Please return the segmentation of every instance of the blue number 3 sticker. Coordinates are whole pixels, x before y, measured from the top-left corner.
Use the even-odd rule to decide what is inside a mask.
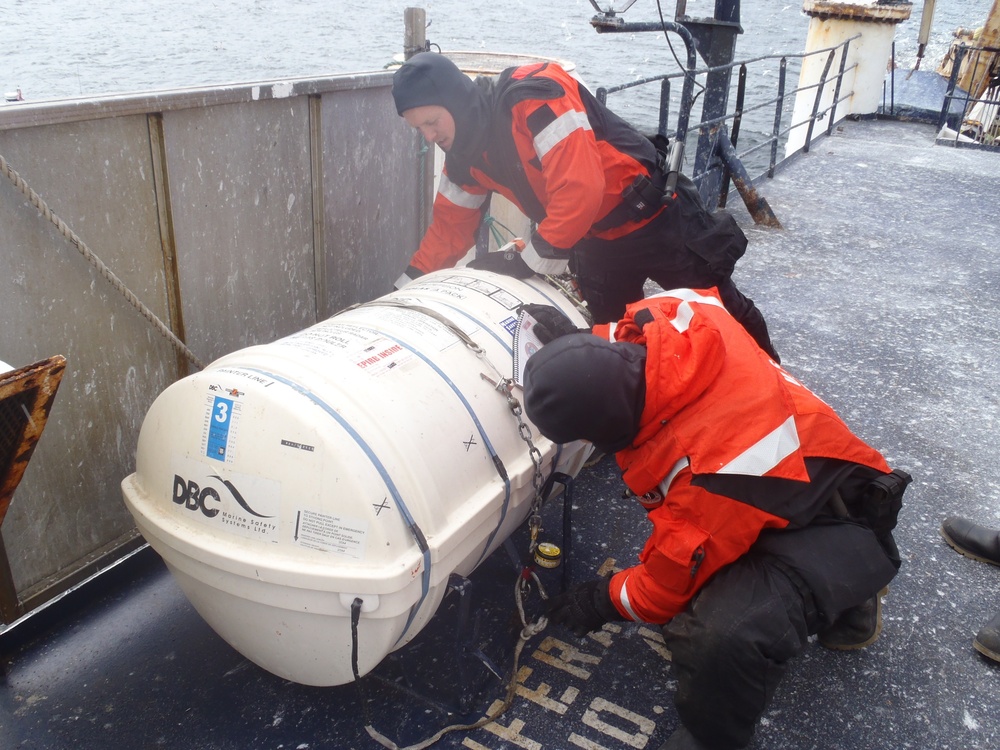
[[[216,396],[213,405],[206,452],[207,457],[221,461],[225,461],[231,422],[232,400]]]

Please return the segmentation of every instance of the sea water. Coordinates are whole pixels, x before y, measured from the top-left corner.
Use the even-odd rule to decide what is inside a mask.
[[[20,91],[28,101],[310,77],[384,69],[403,49],[405,8],[424,7],[429,24],[425,35],[435,49],[525,53],[567,60],[590,89],[615,86],[651,76],[679,72],[686,53],[680,36],[658,32],[598,34],[590,22],[596,12],[590,0],[305,0],[0,0],[0,25],[6,40],[0,47],[0,92]],[[789,54],[786,91],[795,89],[808,25],[800,0],[743,0],[736,54],[739,60],[775,55],[748,68],[747,114],[741,125],[740,152],[766,141],[773,131],[774,108],[753,110],[754,105],[776,97],[781,54]],[[953,0],[937,4],[932,38],[920,67],[932,71],[946,52],[956,28],[982,25],[993,0]],[[649,85],[610,95],[609,106],[645,132],[655,132],[659,113],[659,85]],[[910,19],[897,27],[896,65],[908,71],[915,63],[922,2],[917,1]],[[627,22],[647,22],[673,18],[676,0],[637,0],[621,17]],[[713,16],[715,0],[687,0],[687,15],[696,18]],[[767,166],[768,149],[759,149],[744,160],[749,171],[757,175]],[[681,79],[673,80],[670,128],[676,124]],[[692,123],[698,123],[700,99],[692,113]],[[611,0],[596,0],[605,9]],[[620,9],[627,1],[613,0]]]
[[[671,51],[661,33],[598,34],[589,23],[595,12],[590,0],[323,0],[0,0],[0,25],[5,39],[0,48],[0,93],[20,89],[26,99],[34,100],[320,75],[381,69],[403,48],[405,7],[424,7],[428,18],[427,39],[444,50],[474,50],[529,53],[571,60],[591,87],[612,85],[675,68]],[[737,42],[737,58],[802,51],[809,19],[802,12],[802,0],[743,0],[741,14],[742,33]],[[952,0],[937,3],[933,36],[922,69],[935,68],[957,27],[982,25],[993,0]],[[897,57],[904,68],[914,64],[922,3],[914,2],[912,18],[897,27]],[[621,17],[627,22],[673,18],[676,0],[638,0]],[[714,11],[714,0],[688,0],[687,11],[691,17],[710,17]],[[683,60],[683,43],[674,35],[673,46]],[[611,0],[598,0],[606,8]]]

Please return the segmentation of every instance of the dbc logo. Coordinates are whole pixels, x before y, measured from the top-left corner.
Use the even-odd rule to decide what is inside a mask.
[[[214,517],[220,512],[221,508],[215,507],[209,508],[205,503],[210,502],[222,503],[222,499],[218,491],[212,487],[200,488],[196,482],[186,480],[175,473],[173,493],[173,500],[176,504],[181,505],[192,511],[200,511],[208,518]],[[247,513],[258,518],[270,518],[275,517],[260,513],[252,508],[233,483],[217,475],[211,475],[210,479],[217,479],[224,485],[234,499]]]
[[[212,518],[220,512],[220,508],[216,507],[209,508],[205,503],[210,502],[221,503],[221,498],[218,492],[212,487],[200,488],[195,482],[186,480],[175,474],[173,493],[173,500],[176,504],[181,505],[192,511],[200,511],[207,517]]]

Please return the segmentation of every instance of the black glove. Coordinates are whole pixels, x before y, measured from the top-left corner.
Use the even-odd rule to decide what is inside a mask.
[[[527,279],[533,276],[534,272],[524,261],[519,253],[513,250],[509,250],[502,252],[490,252],[467,263],[466,267],[477,270],[483,270],[510,276],[519,279]]]
[[[554,306],[528,303],[520,306],[518,312],[525,311],[538,323],[533,329],[537,338],[545,345],[554,339],[567,334],[583,332],[589,332],[589,330],[577,328],[564,313]]]
[[[600,628],[607,622],[625,620],[613,605],[610,596],[608,579],[600,579],[585,582],[553,598],[548,605],[547,617],[551,622],[565,626],[580,637]]]
[[[397,291],[424,274],[424,272],[411,265],[410,264],[399,278],[398,278],[394,284],[393,290]]]

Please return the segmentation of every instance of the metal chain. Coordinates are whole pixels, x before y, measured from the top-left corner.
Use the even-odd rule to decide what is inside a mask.
[[[513,394],[513,379],[501,377],[500,371],[487,355],[484,349],[458,326],[444,315],[433,309],[390,298],[381,298],[359,306],[382,306],[406,309],[431,317],[446,327],[471,351],[488,366],[496,374],[497,380],[481,372],[481,378],[491,384],[497,392],[504,396],[511,412],[517,421],[519,437],[526,443],[533,466],[532,482],[534,495],[528,521],[530,532],[529,555],[533,555],[538,545],[538,535],[541,525],[540,511],[544,484],[542,469],[542,454],[534,444],[531,428],[522,418],[523,410],[521,403]]]
[[[496,381],[484,372],[479,375],[504,397],[517,423],[518,435],[526,443],[533,467],[532,482],[534,493],[529,518],[530,536],[529,557],[533,555],[538,545],[538,533],[541,527],[541,508],[544,483],[541,452],[534,444],[531,428],[523,419],[523,406],[513,394],[513,379],[501,377],[499,370],[489,359],[482,347],[456,325],[438,312],[425,307],[407,304],[388,299],[381,299],[365,304],[402,307],[430,316],[442,323],[458,337],[468,349],[487,364],[497,376]],[[424,750],[437,742],[447,733],[455,731],[471,731],[497,720],[513,703],[518,682],[518,665],[521,653],[528,640],[544,630],[548,622],[545,615],[530,623],[524,609],[524,600],[529,592],[531,581],[535,582],[542,600],[549,598],[541,582],[533,571],[525,569],[518,578],[515,588],[515,600],[522,625],[522,629],[514,652],[513,665],[504,700],[497,708],[476,722],[469,724],[448,726],[422,742],[402,748],[374,729],[370,721],[365,728],[371,738],[389,750]]]
[[[587,322],[589,326],[593,326],[593,316],[586,301],[584,300],[575,273],[566,273],[559,275],[540,275],[542,279],[555,289],[577,309]]]
[[[542,454],[534,444],[530,426],[522,419],[523,409],[520,402],[513,394],[513,380],[509,378],[502,378],[497,383],[486,375],[481,373],[483,379],[493,384],[495,389],[505,397],[511,412],[517,421],[519,437],[527,444],[533,467],[532,483],[534,492],[531,509],[528,521],[530,532],[529,555],[533,555],[538,545],[538,535],[541,525],[540,509],[542,502],[542,492],[544,485],[542,470]]]

